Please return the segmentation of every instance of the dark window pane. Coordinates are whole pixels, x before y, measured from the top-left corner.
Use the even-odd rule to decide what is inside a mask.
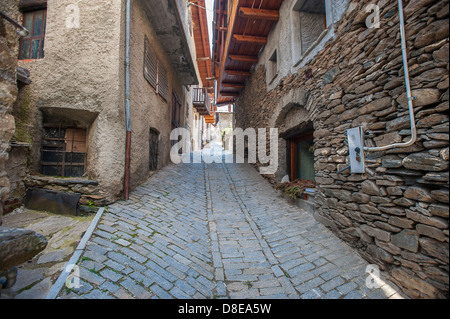
[[[33,20],[33,13],[26,13],[28,14],[24,14],[24,24],[23,24],[25,28],[29,31],[30,31],[30,34],[26,37],[30,37],[31,36]]]
[[[64,139],[66,130],[65,129],[53,128],[45,128],[44,137],[45,138],[57,138]]]
[[[312,151],[314,144],[312,141],[302,141],[297,144],[298,156],[298,161],[297,165],[298,169],[298,177],[302,179],[315,180],[314,159],[314,152]]]
[[[22,43],[21,59],[30,59],[30,40],[24,40]]]
[[[62,162],[63,158],[63,154],[62,152],[48,151],[43,151],[42,161],[45,162],[55,163],[59,163]]]
[[[84,173],[84,166],[65,166],[65,177],[82,177]]]
[[[83,153],[66,153],[66,157],[65,159],[66,163],[72,163],[83,164],[85,160],[85,154]]]
[[[43,22],[43,11],[39,11],[35,13],[35,15],[34,26],[32,34],[34,36],[40,36],[42,32]]]
[[[31,57],[31,59],[38,59],[39,57],[40,40],[32,40]]]
[[[42,166],[42,173],[43,175],[52,176],[62,176],[62,174],[61,167],[57,166]]]

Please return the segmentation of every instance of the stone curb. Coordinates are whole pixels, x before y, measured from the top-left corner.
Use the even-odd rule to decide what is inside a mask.
[[[66,265],[55,283],[52,287],[50,291],[44,299],[56,299],[58,295],[65,283],[69,275],[71,274],[73,267],[78,261],[85,249],[87,242],[88,242],[97,226],[97,225],[105,210],[105,208],[103,207],[99,209],[82,239],[73,254],[71,258]]]

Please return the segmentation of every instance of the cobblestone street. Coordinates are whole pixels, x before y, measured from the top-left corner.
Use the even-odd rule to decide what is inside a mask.
[[[60,291],[60,298],[207,298],[355,298],[402,298],[393,286],[383,283],[380,289],[369,289],[366,285],[366,262],[309,214],[277,196],[276,192],[249,164],[202,164],[170,165],[152,176],[149,181],[134,191],[128,201],[122,201],[108,207],[79,262],[82,288],[70,290],[66,288]]]

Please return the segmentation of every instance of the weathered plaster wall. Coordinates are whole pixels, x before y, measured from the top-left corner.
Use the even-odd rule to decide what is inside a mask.
[[[260,59],[256,67],[257,68],[263,64],[266,65],[268,60],[275,49],[278,49],[278,76],[268,87],[269,91],[275,88],[285,76],[295,73],[313,58],[319,52],[323,49],[325,43],[336,36],[334,28],[329,26],[326,33],[322,35],[322,37],[318,44],[305,55],[301,54],[304,50],[301,43],[310,44],[315,40],[305,38],[301,42],[300,29],[302,24],[306,24],[308,28],[312,28],[314,24],[317,24],[317,19],[312,19],[315,23],[308,23],[308,19],[301,21],[299,16],[311,16],[305,13],[298,14],[294,9],[298,0],[285,0],[280,8],[280,17],[282,17],[273,28],[269,35],[266,47],[261,54]],[[335,23],[340,20],[347,7],[350,0],[344,0],[336,1],[326,0],[328,7],[332,9],[327,14],[328,23]],[[309,33],[304,32],[304,37]]]
[[[367,154],[368,174],[336,173],[350,163],[345,130],[362,125],[365,132],[367,146],[384,145],[409,140],[409,121],[406,103],[399,35],[398,7],[396,1],[380,1],[381,28],[367,29],[365,6],[372,1],[351,1],[333,30],[334,37],[327,40],[319,51],[304,65],[282,74],[273,87],[266,87],[265,63],[275,44],[282,47],[280,59],[289,61],[289,48],[285,48],[283,33],[277,35],[277,28],[286,28],[289,20],[287,13],[282,8],[280,21],[269,37],[269,42],[236,105],[237,128],[255,127],[292,126],[292,119],[276,123],[280,116],[304,112],[304,117],[312,122],[315,130],[315,172],[318,185],[316,193],[316,217],[356,249],[368,260],[386,270],[394,281],[414,298],[448,298],[449,236],[449,144],[448,140],[449,124],[448,112],[449,90],[449,47],[448,0],[404,1],[411,77],[418,134],[418,141],[412,147]],[[285,157],[285,148],[280,144],[280,168]],[[282,6],[289,6],[288,0]]]
[[[88,130],[88,143],[87,174],[90,178],[98,180],[101,187],[98,195],[103,195],[108,202],[116,199],[123,189],[125,142],[124,96],[123,83],[124,4],[123,0],[101,1],[93,1],[81,0],[76,2],[69,0],[48,1],[45,43],[45,59],[29,61],[20,61],[19,65],[30,71],[32,83],[21,91],[15,109],[19,114],[25,107],[28,113],[26,121],[22,125],[25,131],[21,133],[33,146],[30,164],[31,171],[39,171],[41,136],[44,109],[50,115],[44,120],[47,121],[54,116],[63,116],[79,120]],[[79,27],[70,27],[74,12],[67,9],[69,5],[79,5]]]
[[[16,32],[16,28],[2,18],[0,18],[0,225],[2,224],[3,208],[4,201],[9,197],[10,191],[10,181],[7,175],[6,166],[9,156],[10,147],[9,145],[15,131],[15,120],[11,113],[13,105],[17,96],[16,71],[18,44],[18,36]],[[0,3],[0,10],[13,19],[17,19],[18,13],[17,4],[13,1],[5,0]]]
[[[132,188],[137,186],[149,176],[149,136],[150,128],[156,129],[159,133],[159,150],[158,167],[160,168],[170,163],[170,151],[171,147],[170,134],[172,130],[172,92],[176,93],[181,102],[180,119],[179,127],[189,126],[192,120],[192,92],[182,85],[169,59],[140,2],[136,1],[132,4],[131,51],[131,113],[132,137],[131,160],[131,184]],[[143,76],[144,50],[144,38],[147,36],[156,54],[168,73],[169,91],[169,96],[167,101],[160,97]]]

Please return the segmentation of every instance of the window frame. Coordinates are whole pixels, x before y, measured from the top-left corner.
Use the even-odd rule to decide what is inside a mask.
[[[87,153],[87,129],[82,129],[70,127],[63,127],[60,125],[50,125],[44,125],[44,129],[59,129],[59,137],[55,138],[49,138],[44,135],[42,139],[42,154],[40,164],[40,171],[42,175],[46,176],[79,178],[86,173]],[[47,152],[61,153],[61,161],[52,162],[48,161],[44,161],[44,153]],[[70,173],[68,177],[65,172],[67,167],[73,168],[71,167],[83,167],[83,174],[80,176],[73,176]],[[56,167],[56,170],[61,169],[61,175],[56,175],[46,174],[44,167],[50,167],[52,166]],[[80,142],[84,143],[84,148],[85,152],[75,152],[74,149],[75,142]],[[73,154],[83,154],[84,159],[83,163],[79,163],[73,162]],[[83,131],[85,135],[83,140],[75,140],[75,131]],[[68,140],[67,130],[72,130],[72,138],[70,142],[72,146],[71,150],[67,150]],[[66,155],[70,154],[71,161],[66,161]],[[61,134],[61,130],[65,130],[63,138]],[[54,148],[55,150],[44,149],[46,148]],[[60,144],[50,142],[58,142],[59,140]]]
[[[300,176],[298,176],[298,153],[297,144],[300,142],[311,141],[314,146],[314,130],[311,130],[296,136],[290,139],[288,144],[290,156],[290,171],[289,173],[291,181],[293,181],[296,179],[303,178]],[[315,175],[315,170],[314,173]]]
[[[267,78],[267,82],[269,85],[273,83],[278,76],[279,74],[279,63],[280,59],[279,58],[279,49],[275,48],[270,55],[269,60],[268,58],[266,66]]]
[[[181,117],[181,113],[182,105],[181,101],[175,91],[172,91],[172,125],[174,129],[180,127]]]
[[[47,8],[42,8],[40,9],[23,12],[23,25],[25,25],[25,22],[28,16],[32,15],[32,25],[29,35],[25,37],[21,37],[19,43],[19,60],[23,61],[30,60],[37,60],[44,59],[45,55],[44,46],[45,48],[45,38],[47,22]],[[42,12],[43,14],[41,26],[41,32],[39,36],[33,36],[35,28],[35,24],[36,14]],[[38,57],[36,58],[32,58],[32,48],[33,50],[32,43],[36,40],[40,40],[39,44]],[[23,46],[25,41],[29,41],[30,45],[29,46],[27,58],[23,56]]]
[[[303,4],[306,0],[298,0],[292,3],[290,12],[291,18],[291,51],[292,61],[293,67],[298,67],[305,58],[309,56],[312,51],[316,48],[330,31],[333,26],[333,19],[332,0],[323,0],[325,9],[324,18],[324,29],[314,42],[303,52],[303,40],[301,23],[300,10]],[[302,5],[299,5],[300,2]]]

